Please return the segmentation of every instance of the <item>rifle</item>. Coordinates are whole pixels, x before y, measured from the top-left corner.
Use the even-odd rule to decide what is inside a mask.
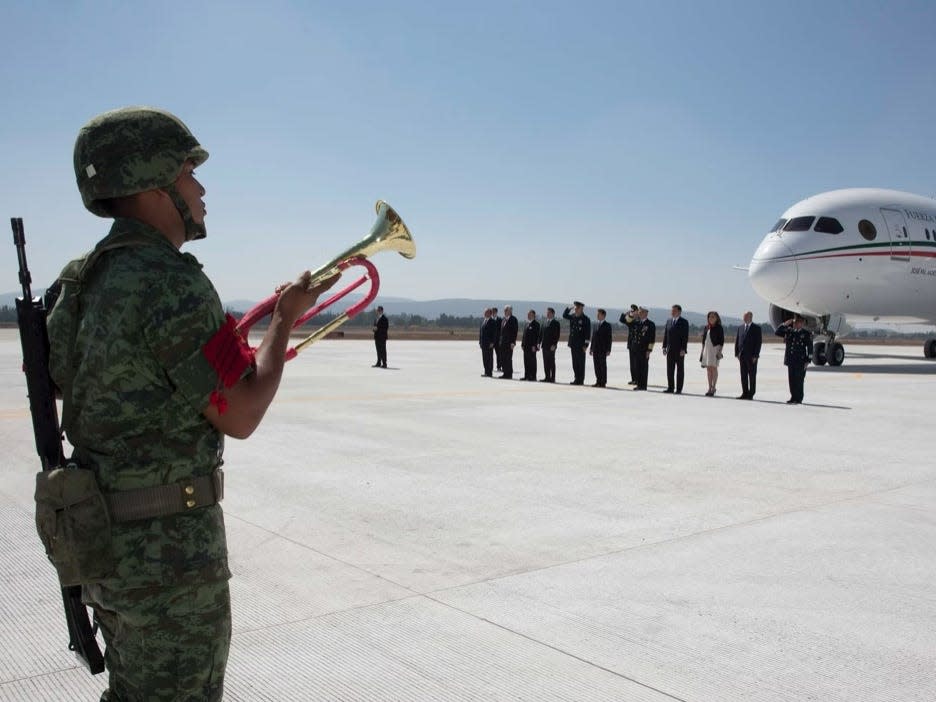
[[[31,277],[26,260],[23,222],[21,218],[10,218],[19,265],[19,278],[24,296],[16,299],[17,317],[23,353],[23,362],[36,445],[43,472],[64,466],[64,453],[55,397],[55,387],[49,373],[49,345],[46,318],[50,306],[41,298],[32,298]],[[96,626],[92,628],[87,609],[81,599],[81,586],[74,585],[61,588],[69,636],[68,648],[77,655],[94,675],[104,671],[104,660],[96,639]]]

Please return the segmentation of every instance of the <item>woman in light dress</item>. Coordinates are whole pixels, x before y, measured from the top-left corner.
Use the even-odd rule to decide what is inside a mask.
[[[706,369],[709,387],[706,396],[711,397],[715,395],[718,376],[718,369],[719,361],[723,356],[722,351],[725,337],[721,320],[719,314],[713,310],[707,313],[707,324],[703,332],[702,343],[702,351],[700,357],[701,366]]]

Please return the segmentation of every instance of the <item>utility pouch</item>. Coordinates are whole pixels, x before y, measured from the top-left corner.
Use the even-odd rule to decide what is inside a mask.
[[[36,477],[36,518],[37,530],[50,560],[57,570],[62,586],[90,584],[104,580],[113,575],[115,567],[111,539],[111,523],[106,504],[93,471],[70,464],[65,467],[38,473]]]

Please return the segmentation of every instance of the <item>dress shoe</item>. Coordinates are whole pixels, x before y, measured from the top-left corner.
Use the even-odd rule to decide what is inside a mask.
[[[636,381],[630,381],[629,380],[628,385],[637,385]]]
[[[744,400],[749,399],[748,395],[744,394],[740,395],[735,398],[739,400]]]
[[[634,387],[630,389],[632,389],[632,391],[644,391],[647,389],[637,386]]]
[[[797,403],[792,399],[788,399],[790,400],[786,401],[786,404],[793,404]]]
[[[378,366],[379,368],[381,364],[378,362],[379,363],[375,363],[372,367],[377,368]]]
[[[672,388],[668,388],[662,391],[665,394],[673,394],[674,392],[674,390]]]

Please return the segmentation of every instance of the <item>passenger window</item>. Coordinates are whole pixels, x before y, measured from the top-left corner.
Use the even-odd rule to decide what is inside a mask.
[[[810,216],[806,217],[796,217],[789,220],[784,227],[782,231],[807,231],[812,227],[815,217]]]
[[[862,237],[869,241],[873,241],[876,238],[877,234],[876,228],[874,224],[868,220],[864,220],[864,219],[859,222],[858,228]]]
[[[781,218],[768,233],[779,232],[787,221],[786,219]]]
[[[819,217],[815,226],[814,231],[822,233],[835,234],[840,234],[844,229],[838,220],[830,217]]]

